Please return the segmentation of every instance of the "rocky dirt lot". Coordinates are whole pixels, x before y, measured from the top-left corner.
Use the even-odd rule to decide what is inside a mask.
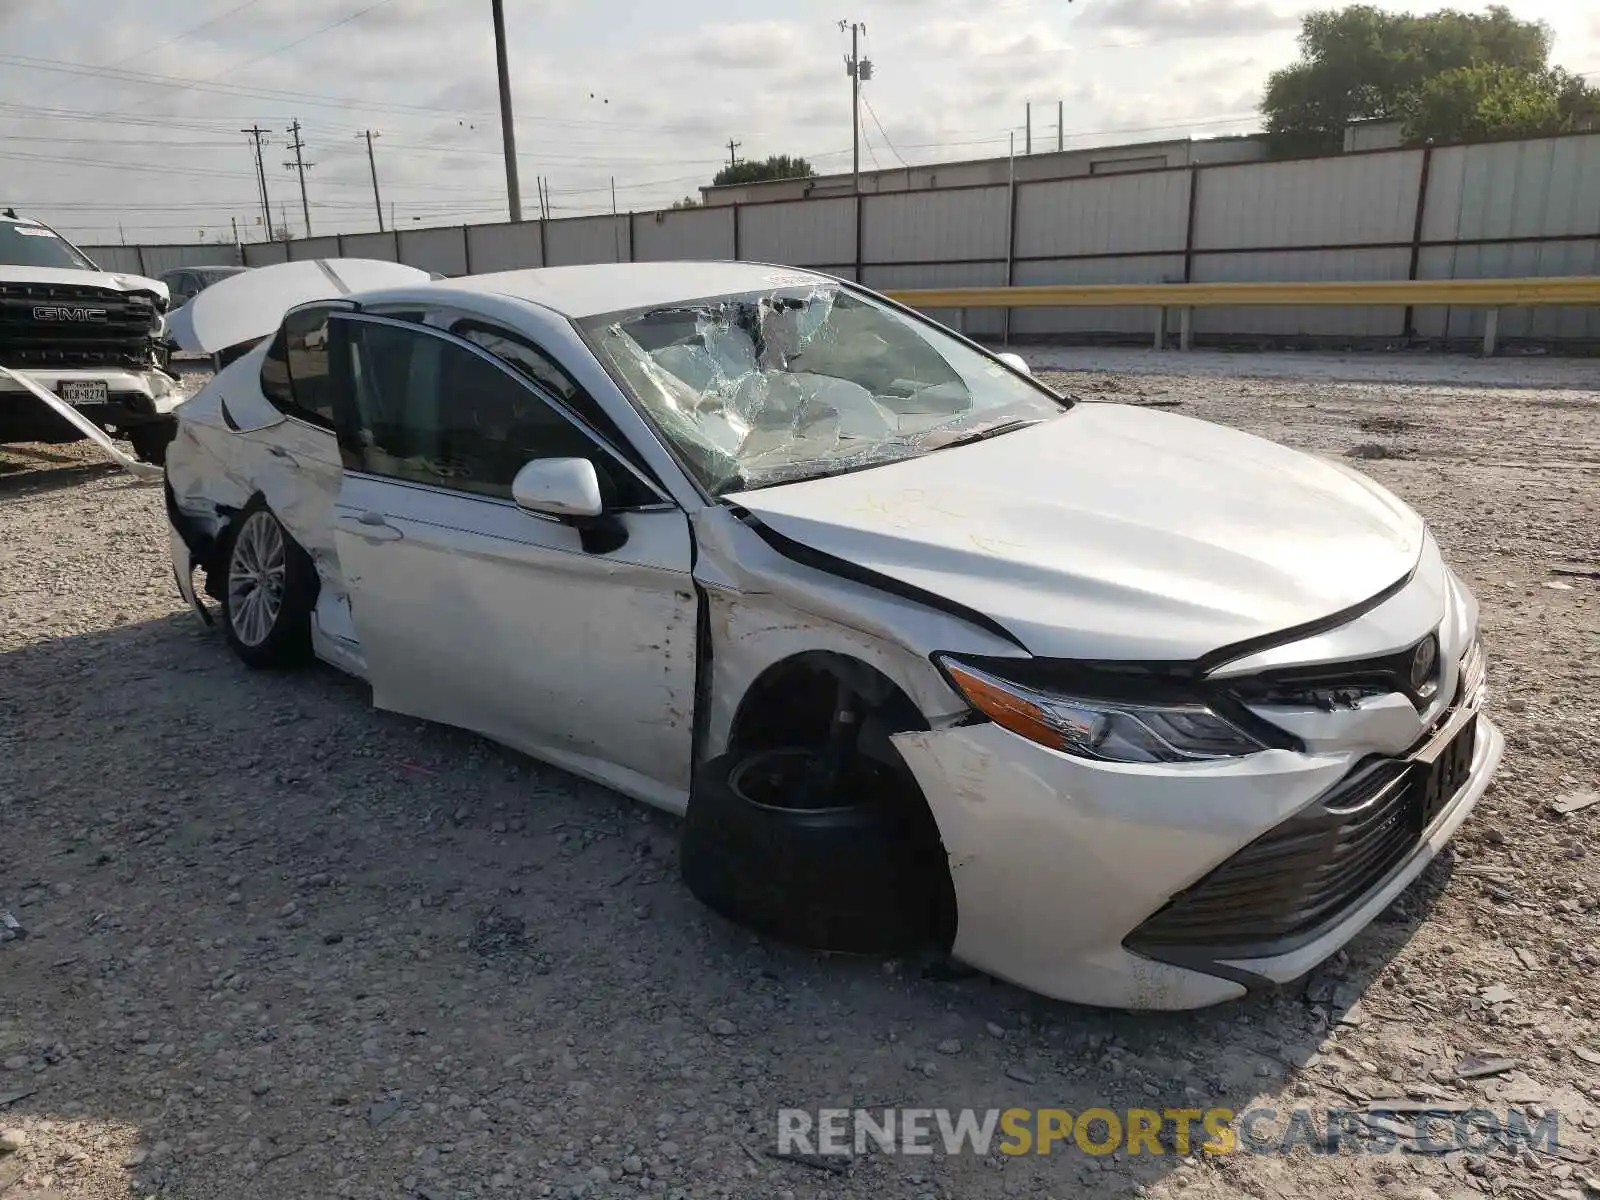
[[[1600,392],[1575,385],[1494,387],[1174,375],[1176,355],[1134,373],[1097,371],[1088,352],[1052,382],[1095,400],[1168,405],[1357,463],[1419,508],[1482,601],[1495,715],[1510,742],[1500,779],[1444,860],[1306,986],[1185,1016],[1105,1013],[1047,1001],[979,976],[951,979],[928,964],[821,958],[762,943],[701,909],[677,880],[675,822],[473,737],[372,711],[364,687],[323,668],[287,676],[248,672],[180,606],[170,579],[160,489],[138,484],[81,447],[0,450],[0,906],[21,927],[0,940],[0,1198],[583,1197],[957,1197],[1121,1195],[1208,1197],[1579,1197],[1600,1192],[1599,805],[1559,816],[1551,804],[1600,785]],[[770,1158],[779,1107],[1272,1108],[1263,1130],[1281,1136],[1290,1110],[1402,1108],[1407,1104],[1518,1110],[1531,1126],[1558,1115],[1556,1149],[1412,1144],[1387,1155],[1253,1154],[864,1156],[829,1167]]]

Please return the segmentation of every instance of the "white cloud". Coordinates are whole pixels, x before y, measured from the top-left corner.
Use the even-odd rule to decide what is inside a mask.
[[[1298,25],[1299,17],[1294,11],[1262,0],[1103,0],[1087,6],[1078,23],[1083,28],[1096,27],[1135,31],[1202,32],[1213,34],[1245,33]]]
[[[282,164],[288,121],[299,118],[313,163],[308,182],[318,232],[375,227],[362,129],[376,129],[379,183],[402,223],[493,219],[505,209],[493,43],[487,6],[450,0],[397,0],[336,28],[326,28],[362,6],[361,0],[263,0],[181,38],[238,0],[142,0],[138,6],[81,0],[0,0],[6,53],[84,64],[123,63],[119,70],[201,81],[183,90],[77,74],[11,69],[0,76],[0,102],[108,114],[102,120],[66,120],[0,107],[0,152],[119,162],[128,170],[0,157],[10,200],[93,241],[113,236],[119,217],[130,237],[193,237],[196,225],[226,230],[231,216],[251,220],[259,210],[250,141],[237,131],[257,123],[270,129],[268,186],[297,224],[298,188]],[[666,204],[711,176],[733,138],[746,158],[791,152],[812,157],[820,170],[840,170],[848,162],[850,97],[842,60],[849,41],[832,18],[797,8],[728,14],[625,0],[508,0],[507,13],[525,204],[530,207],[535,175],[549,176],[558,204],[609,208],[612,177],[625,204]],[[863,112],[868,140],[887,167],[890,140],[914,163],[1001,154],[1032,100],[1036,146],[1054,133],[1056,99],[1065,101],[1067,136],[1131,140],[1126,128],[1167,126],[1170,136],[1209,132],[1202,120],[1239,112],[1239,96],[1256,94],[1268,70],[1294,57],[1293,32],[1270,0],[1031,0],[990,15],[962,0],[861,0],[875,76],[865,90],[882,128]]]

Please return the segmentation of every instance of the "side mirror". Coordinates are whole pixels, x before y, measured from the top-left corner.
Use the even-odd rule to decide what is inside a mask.
[[[604,512],[599,480],[594,465],[586,458],[554,458],[530,461],[518,472],[512,483],[512,497],[520,507],[529,512],[565,520],[599,518]]]
[[[1031,369],[1025,360],[1020,355],[1010,352],[1005,352],[997,355],[996,357],[1019,374],[1023,376],[1031,378]]]

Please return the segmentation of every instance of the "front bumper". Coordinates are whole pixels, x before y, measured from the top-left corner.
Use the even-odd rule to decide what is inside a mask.
[[[172,419],[172,414],[185,398],[174,378],[159,370],[139,371],[123,369],[50,369],[19,372],[59,396],[62,384],[69,382],[105,382],[108,393],[107,403],[73,405],[80,415],[100,428],[122,430]],[[33,441],[74,441],[83,436],[56,413],[52,412],[16,381],[0,375],[0,442]]]
[[[1128,945],[1153,918],[1244,852],[1311,811],[1373,760],[1363,751],[1265,751],[1245,758],[1158,766],[1094,762],[1058,753],[989,723],[896,735],[895,742],[924,790],[948,851],[960,916],[953,954],[964,962],[1048,996],[1105,1007],[1174,1010],[1200,1007],[1239,997],[1252,987],[1291,982],[1331,955],[1369,924],[1431,861],[1482,797],[1502,755],[1504,738],[1481,713],[1482,687],[1464,692],[1459,704],[1413,753],[1433,754],[1435,738],[1476,722],[1471,761],[1452,793],[1417,820],[1414,834],[1298,938],[1263,944],[1265,951],[1231,955],[1221,946],[1143,952]]]

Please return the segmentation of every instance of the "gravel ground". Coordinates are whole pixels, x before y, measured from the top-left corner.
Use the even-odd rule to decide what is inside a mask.
[[[677,881],[674,821],[470,736],[371,710],[364,687],[325,668],[281,676],[248,672],[179,606],[169,574],[160,492],[102,465],[87,447],[0,450],[0,900],[28,936],[0,942],[0,1197],[197,1198],[566,1196],[987,1197],[1028,1195],[1578,1197],[1600,1189],[1597,806],[1559,817],[1550,802],[1600,785],[1600,393],[1572,385],[1570,364],[1545,388],[1352,382],[1236,374],[1107,373],[1085,352],[1052,356],[1055,383],[1090,398],[1167,405],[1328,454],[1348,455],[1422,511],[1482,601],[1496,716],[1510,744],[1498,782],[1448,853],[1384,917],[1303,987],[1182,1016],[1113,1014],[1048,1001],[980,977],[949,979],[926,964],[816,957],[763,943],[703,911]],[[837,1172],[769,1157],[780,1106],[1312,1109],[1316,1113],[1398,1098],[1559,1115],[1559,1149],[1368,1155],[1190,1155],[863,1156]],[[1456,1075],[1475,1056],[1507,1059],[1476,1080]]]

